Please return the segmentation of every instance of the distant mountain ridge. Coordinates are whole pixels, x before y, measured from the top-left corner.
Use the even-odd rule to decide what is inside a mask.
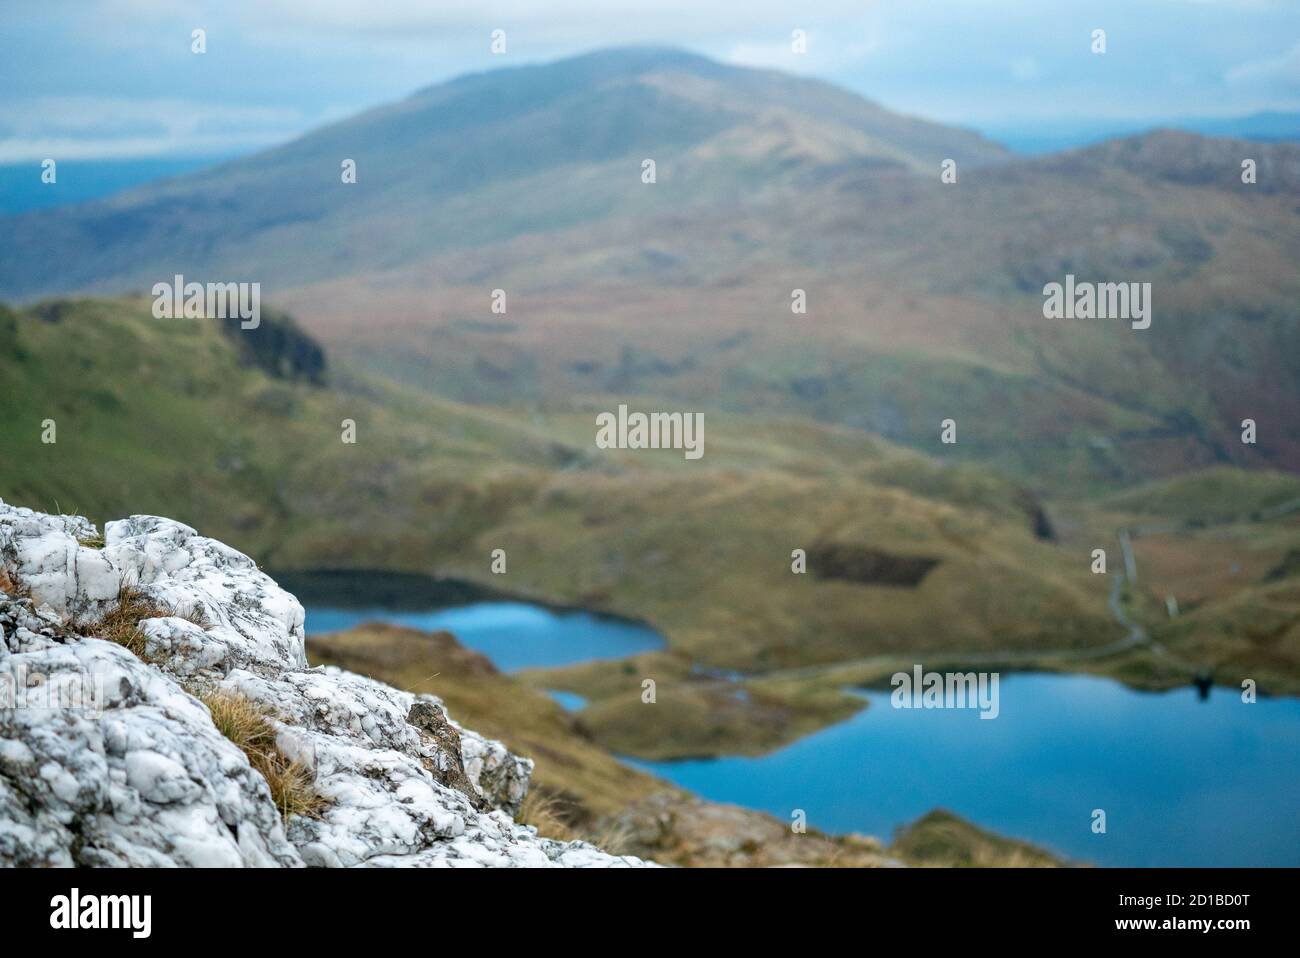
[[[1300,112],[1264,111],[1236,117],[1170,117],[1133,120],[1075,119],[1037,120],[1031,123],[1000,121],[978,124],[980,132],[1020,153],[1037,154],[1074,149],[1108,140],[1137,137],[1156,130],[1169,129],[1211,137],[1235,138],[1263,142],[1300,142]]]
[[[1243,139],[1209,138],[1178,130],[1160,129],[1141,136],[1111,141],[1077,150],[1063,155],[1083,157],[1093,164],[1122,169],[1151,178],[1184,185],[1238,191],[1243,185],[1243,162],[1253,160],[1256,164],[1254,185],[1260,193],[1300,194],[1300,145],[1266,144]]]
[[[0,219],[11,240],[0,253],[0,298],[13,300],[71,290],[120,291],[175,272],[259,274],[268,285],[281,286],[338,275],[341,269],[390,268],[439,251],[635,212],[646,205],[640,177],[642,158],[655,159],[680,200],[711,202],[753,189],[771,190],[812,166],[886,163],[922,170],[950,157],[971,165],[1003,159],[1007,151],[975,134],[893,114],[855,95],[818,81],[726,65],[680,50],[633,48],[593,53],[549,64],[472,74],[418,92],[400,101],[319,129],[283,146],[84,205]],[[339,165],[347,158],[357,162],[357,183],[342,184]],[[691,177],[674,176],[674,164],[691,162]]]

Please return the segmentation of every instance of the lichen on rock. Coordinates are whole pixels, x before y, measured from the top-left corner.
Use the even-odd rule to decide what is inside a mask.
[[[412,694],[333,667],[306,666],[303,607],[241,553],[167,518],[135,516],[105,525],[102,549],[95,528],[83,518],[48,515],[0,503],[0,866],[622,866],[647,864],[636,858],[611,856],[588,844],[549,840],[513,820],[527,791],[532,762],[454,723],[437,697]],[[260,705],[274,724],[278,751],[308,769],[322,803],[318,814],[281,816],[265,780],[236,745],[221,734],[198,694],[238,694]],[[161,608],[188,613],[146,618],[137,626],[145,641],[142,655],[95,635],[96,623],[114,607],[124,582]]]

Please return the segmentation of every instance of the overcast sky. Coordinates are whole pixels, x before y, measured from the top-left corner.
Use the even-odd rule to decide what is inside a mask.
[[[208,155],[252,150],[464,72],[558,57],[607,46],[649,43],[686,47],[734,63],[772,66],[817,75],[902,111],[973,126],[1065,119],[1151,119],[1300,110],[1300,0],[810,0],[780,3],[767,0],[115,0],[0,0],[0,163],[36,159]],[[806,30],[809,50],[801,57],[789,52],[793,29]],[[1090,33],[1098,27],[1107,30],[1107,54],[1090,53]],[[506,30],[507,54],[492,55],[488,47],[493,29]],[[207,54],[190,53],[191,30],[207,30]]]

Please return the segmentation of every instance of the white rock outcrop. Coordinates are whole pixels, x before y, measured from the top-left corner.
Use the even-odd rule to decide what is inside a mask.
[[[635,858],[611,856],[586,843],[553,841],[512,820],[528,788],[532,762],[456,724],[433,695],[417,696],[332,667],[306,667],[302,606],[242,554],[167,518],[136,516],[107,524],[101,549],[94,528],[85,519],[44,514],[0,503],[0,866],[623,866],[647,864]],[[264,705],[274,720],[279,751],[307,767],[325,804],[318,816],[292,815],[284,822],[264,778],[214,724],[208,708],[192,692],[199,689],[235,693]],[[144,656],[95,635],[94,623],[115,607],[123,581],[175,614],[143,620]]]

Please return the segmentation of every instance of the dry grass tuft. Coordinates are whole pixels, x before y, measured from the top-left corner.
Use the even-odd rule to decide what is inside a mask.
[[[201,609],[195,608],[184,610],[151,598],[132,585],[123,582],[119,588],[116,605],[96,622],[78,627],[79,632],[119,643],[139,657],[145,658],[146,638],[138,626],[142,620],[159,617],[178,616],[204,628],[209,624]]]
[[[611,855],[617,856],[629,854],[633,838],[633,829],[628,823],[615,820],[608,823],[597,833],[586,839],[597,847]]]
[[[562,841],[585,841],[612,855],[624,855],[632,839],[632,829],[629,824],[608,818],[600,828],[585,828],[575,822],[575,806],[573,802],[535,787],[526,796],[519,812],[518,821],[536,828],[540,836]]]
[[[225,691],[212,691],[197,696],[210,710],[215,727],[246,754],[250,763],[267,781],[273,800],[286,822],[293,814],[317,818],[325,807],[325,801],[315,790],[312,772],[309,768],[285,756],[277,747],[275,729],[268,712],[263,706],[244,696]]]
[[[85,633],[118,643],[142,659],[145,655],[146,639],[138,624],[145,619],[166,616],[170,612],[161,604],[124,582],[119,588],[116,605],[96,622],[81,629]]]
[[[529,791],[522,804],[517,819],[520,823],[535,827],[541,836],[562,841],[573,841],[585,838],[575,831],[571,823],[570,803],[552,794],[534,788]]]

